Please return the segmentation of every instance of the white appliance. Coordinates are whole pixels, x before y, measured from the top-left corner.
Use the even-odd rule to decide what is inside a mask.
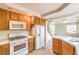
[[[14,21],[9,21],[9,29],[26,29],[26,22]]]
[[[45,28],[46,27],[42,26],[40,28],[41,33],[40,31],[41,41],[41,47],[44,47],[45,39]]]
[[[40,49],[40,48],[44,47],[44,44],[45,42],[44,43],[45,39],[44,40],[45,35],[44,37],[45,31],[44,33],[45,29],[44,26],[37,25],[35,26],[36,32],[36,50]]]
[[[25,33],[25,36],[24,33],[20,35],[16,33],[14,34],[15,33],[11,33],[9,34],[10,46],[10,55],[24,55],[28,54],[28,40]]]

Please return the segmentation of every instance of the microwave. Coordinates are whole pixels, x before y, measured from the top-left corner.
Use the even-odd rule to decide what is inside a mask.
[[[26,22],[16,21],[9,21],[9,29],[26,29]]]

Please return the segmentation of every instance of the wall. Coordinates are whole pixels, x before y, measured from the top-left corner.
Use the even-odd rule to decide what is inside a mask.
[[[64,34],[65,36],[66,32],[66,24],[61,23],[59,24],[55,24],[55,34],[59,35],[63,35]]]
[[[47,30],[46,32],[46,49],[52,49],[52,38],[48,32]]]
[[[48,27],[47,28],[48,25],[46,21],[46,49],[52,49],[52,38],[50,34],[47,29]]]
[[[8,31],[0,31],[0,40],[3,40],[8,38]]]
[[[66,24],[63,23],[57,23],[57,24],[55,24],[53,22],[47,22],[47,25],[46,25],[46,47],[47,49],[52,49],[52,38],[53,38],[53,35],[57,34],[56,35],[66,35]],[[53,24],[54,24],[54,27],[53,27]],[[54,29],[53,29],[54,28]],[[53,32],[54,31],[54,32]]]
[[[0,40],[8,39],[10,37],[8,36],[12,36],[8,34],[10,34],[14,35],[12,34],[17,35],[17,34],[20,35],[25,35],[25,33],[27,37],[29,35],[29,31],[28,30],[24,31],[26,30],[15,31],[17,30],[11,30],[7,31],[0,31]]]
[[[9,37],[21,36],[28,36],[29,35],[29,31],[23,30],[17,30],[19,31],[15,30],[10,30],[9,33]]]

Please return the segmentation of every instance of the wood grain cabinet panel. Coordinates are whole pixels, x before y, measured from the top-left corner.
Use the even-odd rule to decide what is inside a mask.
[[[53,38],[53,46],[52,44],[53,48],[53,52],[54,52],[58,54],[62,54],[62,41],[56,38]]]
[[[62,55],[74,55],[75,53],[75,47],[74,46],[69,44],[70,43],[62,42]]]
[[[27,20],[25,15],[20,14],[20,21],[26,22],[26,20]]]
[[[8,24],[9,26],[9,11],[8,11],[1,9],[0,10],[0,30],[8,30],[9,28]]]
[[[34,17],[34,24],[39,25],[45,25],[46,21],[43,19],[39,17]]]
[[[8,43],[6,44],[0,45],[0,55],[9,55],[10,51],[10,44]]]
[[[10,20],[16,21],[20,21],[20,14],[14,12],[10,12]]]
[[[36,17],[34,17],[34,24],[37,24],[38,26],[38,18]]]
[[[34,48],[34,43],[33,38],[29,38],[28,41],[28,51],[31,52]]]
[[[62,55],[75,55],[75,51],[76,51],[74,46],[66,42],[61,40],[62,39],[57,38],[53,38],[53,44],[52,42],[53,46],[52,44],[53,49],[52,47],[53,51],[54,52],[57,54]]]
[[[54,52],[58,53],[58,40],[54,38],[53,41],[53,50]]]

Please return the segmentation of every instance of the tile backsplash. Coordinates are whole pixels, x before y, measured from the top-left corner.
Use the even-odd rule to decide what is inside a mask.
[[[29,31],[27,30],[23,31],[23,30],[18,31],[14,30],[11,30],[7,31],[0,31],[0,40],[8,39],[10,34],[11,37],[11,34],[18,35],[24,35],[28,36],[29,35]]]
[[[8,31],[0,31],[0,40],[7,39],[8,37]]]
[[[19,31],[15,30],[10,30],[9,33],[9,37],[12,37],[25,35],[27,36],[28,35],[28,31],[24,30],[17,30]]]

